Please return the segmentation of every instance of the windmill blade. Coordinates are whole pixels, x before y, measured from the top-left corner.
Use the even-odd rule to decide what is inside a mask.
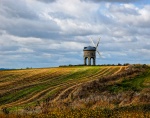
[[[99,51],[97,50],[96,50],[100,57],[101,59],[102,57]]]
[[[91,37],[90,40],[92,43],[95,48],[96,46],[93,41]]]
[[[100,37],[96,46],[97,49],[98,46],[100,41]]]

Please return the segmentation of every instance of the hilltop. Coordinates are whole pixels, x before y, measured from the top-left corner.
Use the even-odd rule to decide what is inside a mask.
[[[62,109],[66,108],[77,109],[82,109],[86,108],[91,109],[95,109],[97,108],[104,109],[108,108],[111,109],[134,106],[150,105],[150,67],[146,65],[130,65],[126,66],[79,66],[63,67],[51,68],[31,69],[11,70],[7,71],[0,70],[0,108],[3,110],[0,112],[8,112],[6,111],[13,112],[18,110],[22,113],[39,113],[43,112],[43,107],[45,112],[55,108]]]

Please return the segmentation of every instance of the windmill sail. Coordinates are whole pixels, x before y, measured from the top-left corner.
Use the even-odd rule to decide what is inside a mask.
[[[100,57],[102,58],[102,57],[99,51],[97,50],[96,50]]]
[[[97,49],[98,46],[100,41],[100,37],[96,46]]]
[[[97,46],[95,45],[93,40],[92,39],[91,37],[90,40],[95,48]]]
[[[99,51],[98,50],[98,46],[100,42],[100,37],[99,39],[96,45],[95,45],[93,40],[92,39],[91,37],[90,40],[93,45],[96,49],[96,51],[101,58],[102,58],[102,57]]]

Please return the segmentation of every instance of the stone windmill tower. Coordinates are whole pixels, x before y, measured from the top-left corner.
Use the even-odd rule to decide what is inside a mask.
[[[96,50],[97,52],[101,57],[100,52],[97,49],[100,41],[100,38],[96,46],[91,38],[91,41],[94,46],[94,47],[93,46],[84,47],[83,51],[84,51],[84,65],[91,65],[91,60],[93,64],[92,65],[96,65]],[[88,59],[88,64],[87,64],[87,59]],[[93,60],[93,61],[92,60]]]

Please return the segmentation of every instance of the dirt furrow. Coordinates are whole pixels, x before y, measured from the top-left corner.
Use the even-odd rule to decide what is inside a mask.
[[[44,90],[36,94],[35,95],[28,99],[25,99],[25,98],[20,99],[14,102],[11,102],[11,103],[7,104],[7,106],[11,106],[18,103],[18,104],[21,104],[27,102],[38,96],[44,92],[48,91],[49,89],[51,89],[51,87],[46,89],[46,90]],[[62,78],[62,77],[70,74],[70,72],[66,73],[63,72],[63,75],[62,76],[58,76],[58,78]],[[52,79],[58,79],[56,77]],[[57,86],[54,86],[54,87],[57,87]],[[69,70],[71,70],[70,68]],[[76,71],[74,71],[75,73]],[[57,85],[60,86],[61,84],[60,85]],[[63,83],[62,85],[64,85]],[[75,70],[76,70],[76,69]],[[42,82],[43,83],[43,82]],[[53,87],[52,87],[53,88]],[[24,99],[25,99],[25,100]]]
[[[53,101],[57,101],[58,100],[64,95],[70,90],[74,90],[72,89],[84,83],[85,82],[92,81],[96,79],[98,79],[102,76],[108,75],[107,74],[107,73],[113,72],[115,68],[109,67],[104,67],[103,69],[99,68],[98,67],[99,71],[93,74],[84,76],[85,77],[80,76],[82,77],[78,80],[78,78],[75,78],[70,80],[66,80],[66,83],[62,82],[63,83],[57,83],[60,84],[52,87],[51,86],[39,92],[30,94],[27,98],[27,96],[22,98],[23,99],[20,99],[16,101],[3,105],[4,106],[10,107],[18,105],[20,105],[28,103],[35,101],[35,99],[38,100],[43,100],[41,99],[45,97],[44,96],[51,91],[53,91],[57,89],[60,89],[59,94],[55,97]],[[57,72],[53,75],[58,75],[58,78],[57,76],[53,76],[49,81],[48,77],[49,79],[48,75],[49,76],[48,74],[44,75],[41,75],[40,79],[37,80],[47,79],[45,80],[47,81],[42,82],[38,82],[39,85],[44,83],[49,82],[53,80],[57,80],[58,81],[64,78],[66,77],[64,76],[70,76],[74,73],[80,71],[79,67],[78,69],[76,69],[70,70],[70,68],[66,68],[71,71],[64,70],[66,71],[62,70],[64,69],[59,69],[59,72],[57,69]],[[115,72],[116,74],[119,73],[122,69],[122,67],[121,67]],[[88,69],[90,68],[85,68],[85,70]],[[28,84],[31,86],[32,86],[32,84]],[[71,72],[73,71],[73,73],[69,73]],[[34,83],[35,85],[38,83]],[[20,89],[19,87],[18,89]],[[82,70],[83,72],[83,69]]]
[[[117,71],[113,74],[111,75],[115,75],[119,73],[120,72],[121,72],[126,69],[126,66],[120,66],[119,70]]]

